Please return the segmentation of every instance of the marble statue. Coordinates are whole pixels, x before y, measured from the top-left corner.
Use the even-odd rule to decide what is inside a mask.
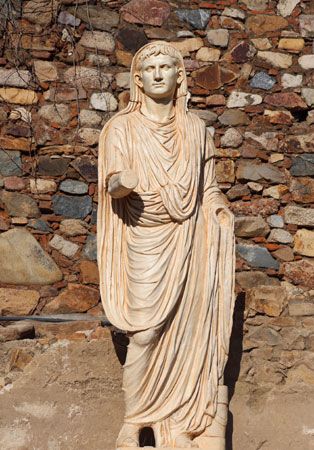
[[[105,126],[100,136],[99,149],[98,259],[102,300],[107,317],[114,326],[127,332],[129,339],[128,351],[123,373],[123,388],[125,395],[125,418],[116,445],[119,450],[139,449],[139,431],[144,427],[152,427],[157,449],[185,449],[196,448],[224,450],[228,395],[223,376],[229,348],[234,302],[234,246],[233,217],[215,179],[213,140],[202,120],[187,110],[187,79],[181,54],[169,43],[157,41],[144,46],[134,56],[131,69],[130,101],[127,107],[115,115]]]

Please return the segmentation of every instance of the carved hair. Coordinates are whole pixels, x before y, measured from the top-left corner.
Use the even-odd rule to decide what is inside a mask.
[[[136,64],[135,65],[135,70],[140,71],[143,62],[147,59],[152,56],[164,55],[169,56],[174,60],[176,66],[180,66],[181,56],[178,50],[174,47],[166,43],[158,41],[158,43],[153,43],[148,46],[143,48],[145,49],[140,52],[135,60]]]

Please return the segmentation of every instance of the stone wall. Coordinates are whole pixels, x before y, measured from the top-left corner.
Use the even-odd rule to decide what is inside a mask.
[[[236,217],[237,255],[237,305],[228,374],[230,382],[240,379],[248,385],[269,388],[275,384],[289,388],[314,386],[314,264],[314,210],[310,208],[314,201],[314,74],[314,3],[310,0],[232,0],[167,2],[158,0],[107,1],[103,0],[8,0],[0,3],[0,123],[0,310],[2,315],[69,313],[76,312],[100,315],[95,239],[97,204],[97,142],[101,128],[112,115],[127,104],[130,63],[135,50],[156,38],[172,42],[183,53],[191,93],[190,108],[204,119],[215,140],[217,177]]]

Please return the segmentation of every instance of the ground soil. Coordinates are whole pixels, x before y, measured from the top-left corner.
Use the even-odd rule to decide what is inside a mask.
[[[121,366],[117,358],[110,337],[100,340],[59,340],[49,344],[43,340],[28,340],[9,342],[0,345],[1,382],[4,386],[0,391],[0,450],[114,450],[116,437],[122,421],[123,413],[123,398],[121,388]],[[272,391],[254,390],[238,382],[231,400],[228,430],[228,450],[314,450],[314,395],[299,389],[287,391]]]

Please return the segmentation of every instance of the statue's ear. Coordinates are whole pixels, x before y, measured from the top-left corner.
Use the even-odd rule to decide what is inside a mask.
[[[176,73],[178,73],[177,84],[180,85],[182,83],[183,79],[183,70],[182,68],[178,68],[178,72]]]
[[[143,83],[141,77],[139,73],[135,73],[134,78],[135,83],[138,87],[143,88]]]

